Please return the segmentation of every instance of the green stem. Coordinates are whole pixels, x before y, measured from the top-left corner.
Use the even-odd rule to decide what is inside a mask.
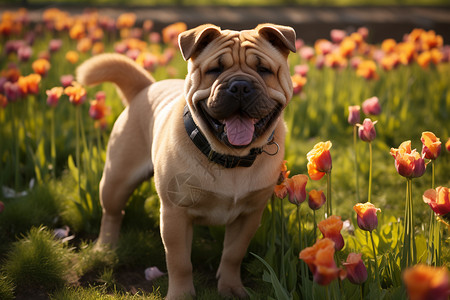
[[[372,172],[373,168],[372,151],[372,144],[373,143],[369,142],[369,178],[368,195],[368,202],[371,203],[371,199],[372,181]]]
[[[56,154],[55,135],[55,112],[53,107],[51,110],[51,154],[52,172],[52,176],[54,180],[56,177]]]
[[[378,264],[376,252],[375,245],[373,237],[373,234],[371,230],[370,232],[370,236],[372,244],[372,248],[374,257],[375,265],[375,272],[377,283],[379,288],[381,288],[381,285],[379,275]]]
[[[326,172],[327,178],[327,213],[326,218],[332,215],[332,205],[331,188],[331,171],[327,173]]]
[[[359,203],[360,201],[359,190],[359,178],[357,152],[357,127],[355,124],[353,127],[353,141],[354,153],[355,171],[355,176],[356,194],[356,203]]]
[[[284,210],[283,199],[281,199],[280,204],[281,225],[281,254],[280,258],[281,258],[280,264],[281,262],[280,269],[280,274],[281,282],[285,287],[286,275],[284,263],[284,257],[285,253],[284,246],[284,238],[285,234],[284,229],[285,224],[284,221]]]
[[[75,108],[76,114],[76,163],[78,170],[78,194],[81,201],[81,165],[80,160],[81,162],[80,155],[80,110],[80,106],[76,106]]]
[[[415,225],[414,218],[414,207],[412,199],[412,179],[409,179],[409,196],[410,214],[410,218],[411,236],[412,256],[412,261],[413,265],[416,264],[417,260],[417,253],[415,240],[415,236],[414,223]]]
[[[363,300],[364,296],[363,298],[363,286],[364,285],[360,284],[360,299]]]
[[[301,221],[300,212],[301,206],[299,205],[297,205],[297,220],[298,224],[299,238],[299,244],[300,252],[303,248],[303,233]]]
[[[17,128],[16,119],[15,103],[11,103],[10,108],[11,106],[12,125],[12,129],[14,141],[14,157],[15,161],[14,166],[15,164],[14,177],[14,187],[16,191],[18,190],[19,186],[19,167],[20,163],[19,154],[19,143],[20,145],[19,138],[19,133]]]

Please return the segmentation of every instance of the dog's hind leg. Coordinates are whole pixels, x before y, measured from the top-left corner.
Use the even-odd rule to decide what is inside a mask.
[[[150,146],[140,127],[139,119],[134,117],[133,111],[138,108],[132,107],[127,107],[119,117],[114,125],[108,145],[107,156],[102,178],[100,184],[100,199],[103,211],[99,238],[97,243],[98,247],[107,244],[111,246],[115,246],[118,240],[120,229],[125,207],[128,199],[133,192],[141,183],[152,175],[153,171],[153,166],[151,161]]]

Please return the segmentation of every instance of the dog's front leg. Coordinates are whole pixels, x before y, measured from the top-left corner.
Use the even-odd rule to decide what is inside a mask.
[[[181,299],[185,299],[186,296],[195,295],[195,290],[193,285],[192,266],[190,258],[191,256],[193,229],[192,221],[187,216],[183,208],[171,206],[162,208],[161,219],[161,234],[165,249],[167,266],[169,279],[169,286],[166,298],[170,300]]]
[[[241,280],[240,271],[241,263],[251,240],[259,226],[261,217],[263,212],[263,208],[248,214],[239,216],[234,222],[226,226],[226,229],[224,243],[224,247],[219,268],[217,272],[218,284],[219,293],[224,296],[235,296],[243,298],[248,296],[244,288]]]

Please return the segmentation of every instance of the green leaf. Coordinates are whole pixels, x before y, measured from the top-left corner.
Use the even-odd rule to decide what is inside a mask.
[[[250,253],[263,263],[266,268],[267,268],[269,272],[269,276],[266,276],[265,281],[266,281],[271,283],[274,289],[277,300],[289,300],[293,298],[289,296],[287,292],[282,286],[275,273],[271,266],[263,259],[257,255],[253,253]]]

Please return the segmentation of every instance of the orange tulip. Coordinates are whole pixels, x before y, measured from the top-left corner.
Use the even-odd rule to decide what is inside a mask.
[[[293,93],[294,95],[299,94],[302,90],[307,81],[307,78],[299,74],[295,74],[290,78],[292,79],[293,87]]]
[[[50,68],[50,64],[48,60],[41,58],[39,59],[38,59],[32,63],[32,68],[34,72],[42,76],[45,76]]]
[[[390,153],[395,159],[395,166],[398,173],[402,176],[409,178],[413,178],[422,176],[425,172],[426,168],[425,162],[422,156],[415,149],[411,150],[411,141],[405,141],[400,145],[398,149],[391,148]]]
[[[417,63],[423,68],[427,68],[429,65],[431,61],[431,53],[428,51],[423,51],[417,58]]]
[[[434,133],[430,132],[423,132],[421,138],[421,140],[423,144],[422,154],[425,155],[425,158],[434,160],[438,157],[441,151],[441,143],[440,139],[435,136]]]
[[[120,15],[117,20],[117,28],[121,29],[125,28],[129,28],[133,27],[136,21],[136,15],[133,13],[124,13]]]
[[[24,96],[28,94],[37,94],[39,91],[39,84],[41,80],[41,76],[38,74],[31,74],[27,76],[20,76],[18,82],[17,82],[21,91],[22,95]]]
[[[329,285],[332,281],[338,277],[341,271],[336,265],[334,258],[335,249],[334,242],[327,238],[319,240],[311,247],[304,248],[300,253],[299,258],[303,260],[308,266],[310,270],[313,274],[314,281],[321,285]]]
[[[410,300],[427,300],[431,299],[436,300],[447,300],[450,295],[450,284],[448,271],[446,267],[433,267],[422,264],[418,264],[404,271],[403,276],[403,280],[406,286],[407,292]]]
[[[286,162],[288,161],[284,160],[281,166],[280,173],[277,184],[274,189],[274,192],[278,198],[283,199],[286,197],[287,193],[286,179],[287,179],[290,173],[291,172],[287,170]]]
[[[106,116],[110,113],[110,107],[106,105],[105,100],[103,99],[98,99],[90,101],[90,105],[89,114],[92,119],[97,120],[103,119]]]
[[[326,197],[323,191],[311,190],[308,194],[308,203],[309,207],[313,210],[317,210],[322,207],[325,203],[326,201]]]
[[[69,99],[71,103],[75,105],[79,105],[83,103],[86,99],[86,90],[78,83],[74,81],[71,86],[69,86],[64,89],[64,93],[69,96]]]
[[[290,202],[296,205],[299,205],[305,201],[306,197],[306,186],[308,179],[307,175],[300,174],[299,175],[295,175],[291,178],[286,178],[286,186]]]
[[[395,40],[393,39],[387,39],[383,41],[381,45],[381,49],[386,53],[390,53],[393,52],[397,44]]]
[[[162,30],[162,35],[164,43],[171,44],[175,46],[179,45],[178,44],[178,35],[182,32],[186,31],[187,27],[186,23],[181,22],[177,22],[166,27]]]
[[[440,186],[435,189],[429,189],[424,192],[423,197],[424,202],[428,204],[434,212],[438,215],[445,215],[450,213],[450,189],[445,187]]]
[[[378,79],[378,75],[376,71],[377,67],[375,62],[371,60],[364,60],[359,64],[356,72],[358,76],[364,77],[364,78],[368,80],[373,79]]]
[[[330,173],[332,168],[332,164],[331,155],[329,150],[332,146],[332,143],[329,141],[325,142],[320,142],[314,146],[314,147],[311,151],[307,153],[308,164],[307,165],[309,177],[313,180],[320,180],[326,173]]]
[[[333,215],[322,221],[318,223],[318,227],[322,234],[323,234],[324,238],[328,238],[332,240],[335,244],[335,249],[338,251],[342,249],[344,245],[344,240],[340,232],[342,232],[341,231],[343,227],[343,221],[342,221],[340,216],[335,216]]]
[[[445,144],[445,147],[448,152],[450,152],[450,137]]]
[[[65,56],[66,60],[73,64],[76,64],[74,63],[78,62],[79,56],[77,52],[72,50],[70,51],[68,51]]]

